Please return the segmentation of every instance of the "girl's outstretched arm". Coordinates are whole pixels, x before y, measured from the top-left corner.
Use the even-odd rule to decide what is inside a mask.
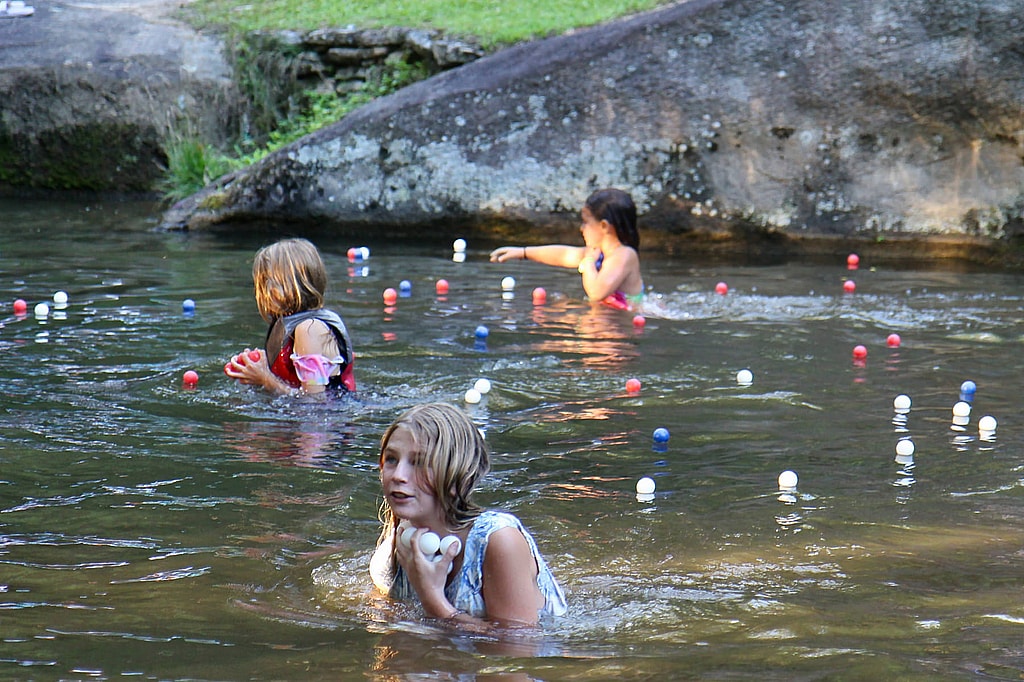
[[[495,249],[490,255],[490,261],[502,263],[512,260],[528,260],[552,266],[576,269],[584,256],[585,248],[559,244],[549,244],[551,245],[527,246],[505,246]]]

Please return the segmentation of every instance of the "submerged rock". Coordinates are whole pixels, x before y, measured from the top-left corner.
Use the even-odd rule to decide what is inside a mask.
[[[1004,240],[1021,230],[1024,140],[1019,103],[1024,100],[1024,53],[1018,48],[1024,1],[980,2],[958,0],[803,0],[784,4],[759,0],[693,0],[631,18],[508,49],[439,75],[374,102],[173,207],[165,217],[165,227],[204,228],[241,221],[284,220],[325,224],[341,229],[387,226],[392,231],[458,222],[462,228],[496,221],[575,229],[576,213],[587,194],[599,186],[617,186],[631,190],[643,214],[642,225],[657,243],[685,234],[798,238],[805,236],[853,238],[952,237],[954,242]]]

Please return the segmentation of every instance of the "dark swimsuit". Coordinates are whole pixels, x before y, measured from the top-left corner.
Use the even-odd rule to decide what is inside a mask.
[[[270,366],[271,372],[295,388],[301,387],[301,383],[291,358],[294,350],[294,331],[299,324],[309,319],[319,320],[328,326],[336,339],[343,362],[341,372],[331,377],[327,387],[327,391],[342,392],[353,392],[357,389],[353,371],[354,355],[346,327],[340,317],[334,312],[323,308],[294,314],[276,320],[269,328],[265,344],[268,358],[273,358]]]

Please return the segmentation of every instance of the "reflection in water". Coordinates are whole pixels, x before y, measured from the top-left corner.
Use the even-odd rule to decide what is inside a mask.
[[[973,410],[1001,415],[1019,412],[1019,308],[1024,289],[1019,275],[862,268],[854,295],[839,295],[843,263],[749,267],[645,257],[645,277],[656,290],[642,330],[627,315],[582,301],[577,274],[521,267],[515,297],[502,296],[484,248],[455,262],[436,244],[375,244],[372,269],[344,259],[349,244],[319,242],[333,277],[329,303],[344,313],[357,350],[361,393],[353,402],[323,405],[272,399],[229,383],[221,373],[224,350],[261,339],[266,327],[253,308],[247,264],[262,237],[156,234],[135,219],[46,206],[37,222],[26,221],[21,203],[0,257],[6,299],[48,300],[56,289],[69,291],[69,306],[44,320],[4,318],[0,471],[0,675],[7,677],[209,679],[477,679],[492,674],[541,679],[748,677],[760,670],[819,679],[958,679],[966,671],[1005,677],[1021,676],[1020,585],[1022,438],[1008,418],[1000,434],[950,430],[948,402],[965,375],[978,378]],[[483,376],[494,388],[468,409],[492,446],[493,470],[479,494],[483,505],[513,509],[527,522],[570,597],[571,615],[547,625],[540,641],[514,636],[500,642],[451,633],[369,593],[367,559],[379,531],[375,448],[384,427],[407,406],[432,399],[464,404],[464,392]],[[789,466],[801,473],[800,491],[769,491],[766,483]],[[410,280],[411,292],[384,310],[380,291]],[[892,462],[894,444],[912,433],[921,452]],[[636,501],[635,482],[645,475],[658,480],[655,499]],[[915,396],[914,418],[887,404],[903,392]],[[870,361],[852,367],[849,350],[862,343]],[[185,368],[200,373],[195,391],[180,386]],[[490,328],[485,349],[474,349],[475,328]],[[540,284],[550,293],[539,306],[526,293]],[[43,239],[52,224],[68,225],[61,240]],[[897,354],[884,346],[894,329],[904,338]],[[736,385],[739,368],[750,368],[754,387]],[[659,426],[672,431],[671,443],[650,443]],[[731,284],[728,296],[712,293],[721,279]],[[643,379],[640,392],[623,390],[633,377]],[[197,302],[192,315],[181,314],[185,298]],[[435,283],[443,278],[451,287],[439,299]]]

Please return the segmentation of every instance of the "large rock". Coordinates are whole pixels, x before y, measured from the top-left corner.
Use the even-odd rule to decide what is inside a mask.
[[[219,42],[166,18],[165,10],[178,4],[164,0],[137,2],[110,0],[106,3],[28,2],[36,8],[32,17],[0,18],[0,189],[21,188],[148,191],[163,173],[165,143],[170,135],[193,135],[209,140],[224,139],[238,121],[234,116],[239,98]]]
[[[628,19],[509,49],[429,79],[369,105],[172,208],[164,225],[194,228],[251,220],[318,222],[345,229],[379,226],[414,232],[433,225],[536,224],[575,229],[575,214],[588,193],[599,186],[629,188],[642,210],[645,232],[666,243],[682,233],[837,236],[897,242],[900,235],[940,237],[947,241],[1004,240],[1021,229],[1024,57],[1021,43],[1024,2],[961,0],[692,0]]]

